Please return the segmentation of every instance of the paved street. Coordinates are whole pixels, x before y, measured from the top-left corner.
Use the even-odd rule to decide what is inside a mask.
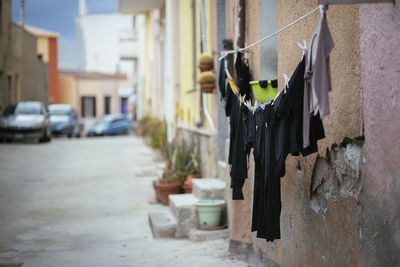
[[[149,211],[167,208],[153,203],[154,199],[151,182],[155,177],[134,176],[138,171],[154,166],[155,154],[138,138],[130,136],[110,138],[55,139],[49,144],[24,143],[0,144],[0,263],[24,263],[23,267],[28,266],[188,266],[246,266],[246,263],[234,260],[227,253],[228,241],[224,240],[195,243],[188,240],[164,239],[153,239],[149,228],[147,215]]]

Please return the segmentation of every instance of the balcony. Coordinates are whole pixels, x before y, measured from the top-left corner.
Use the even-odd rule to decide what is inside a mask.
[[[153,9],[157,9],[162,7],[162,5],[164,2],[164,0],[118,0],[118,6],[119,12],[127,14],[137,14],[144,13]]]
[[[124,40],[119,43],[120,58],[126,60],[131,60],[139,57],[139,44],[137,41],[129,40]]]

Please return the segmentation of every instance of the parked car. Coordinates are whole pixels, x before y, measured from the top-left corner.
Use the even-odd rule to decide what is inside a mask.
[[[105,115],[91,127],[90,128],[87,134],[87,136],[97,136],[112,135],[127,134],[131,131],[132,127],[132,122],[123,114],[112,114],[108,115]]]
[[[65,135],[70,138],[74,136],[77,137],[81,137],[84,128],[83,124],[79,119],[76,111],[71,105],[67,104],[54,104],[48,106],[50,117],[51,126],[52,134],[58,136]]]
[[[43,104],[40,102],[31,101],[29,102],[21,102],[7,106],[6,108],[0,117],[0,139],[3,140],[26,139],[36,139],[40,142],[47,142],[51,140],[51,130],[50,126],[49,115]]]

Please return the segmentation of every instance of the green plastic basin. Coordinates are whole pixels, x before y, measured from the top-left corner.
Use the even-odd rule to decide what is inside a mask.
[[[199,220],[199,224],[205,226],[220,226],[221,216],[221,211],[225,204],[225,200],[201,200],[196,203],[196,207],[198,215]]]

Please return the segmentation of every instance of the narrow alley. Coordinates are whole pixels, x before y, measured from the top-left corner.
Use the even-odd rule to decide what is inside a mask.
[[[153,239],[148,223],[148,211],[169,209],[161,204],[155,204],[152,183],[156,176],[143,177],[143,170],[155,165],[156,155],[151,149],[144,145],[142,139],[133,136],[96,139],[55,139],[49,144],[42,145],[27,143],[0,144],[0,263],[24,263],[23,267],[45,266],[247,266],[246,263],[231,259],[227,253],[228,240],[209,241],[195,243],[185,239]]]

